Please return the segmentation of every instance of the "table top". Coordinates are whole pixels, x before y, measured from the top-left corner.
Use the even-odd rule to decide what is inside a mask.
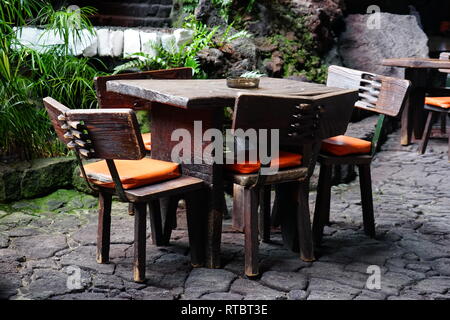
[[[410,68],[433,69],[450,69],[450,60],[445,60],[426,58],[394,58],[390,59],[384,59],[381,64],[385,66],[390,66],[406,68]]]
[[[225,79],[191,80],[184,79],[164,80],[155,80],[151,79],[141,80],[113,80],[107,82],[107,91],[123,94],[151,101],[172,105],[183,108],[213,108],[233,106],[238,93],[243,92],[255,94],[308,96],[336,92],[343,90],[339,88],[332,88],[324,85],[285,79],[271,78],[261,77],[259,88],[255,89],[235,89],[227,87]]]

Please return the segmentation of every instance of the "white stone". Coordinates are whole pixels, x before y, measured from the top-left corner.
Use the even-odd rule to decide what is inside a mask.
[[[97,37],[95,33],[93,34],[91,33],[87,30],[82,30],[82,31],[79,38],[72,39],[69,46],[69,51],[70,51],[72,55],[78,56],[83,54],[85,50],[85,49],[89,47],[91,51],[94,51],[93,45],[94,47],[95,45],[95,52],[92,56],[96,54],[97,52]],[[89,49],[88,52],[89,54]]]
[[[16,33],[20,44],[27,47],[34,49],[38,49],[38,40],[43,31],[44,30],[32,27],[27,27],[19,28],[15,27],[14,30]],[[15,50],[17,47],[15,44],[13,47]]]
[[[97,32],[97,47],[98,55],[101,56],[112,56],[112,50],[110,40],[110,30],[105,28],[106,29],[98,29]]]
[[[123,33],[123,39],[124,37],[123,46],[123,57],[125,58],[127,57],[131,57],[134,53],[141,52],[141,48],[139,31],[131,29],[126,29]]]
[[[161,41],[161,38],[159,34],[155,32],[140,32],[141,49],[143,53],[145,53],[153,57],[157,56],[158,52],[156,48],[154,47],[160,45]]]
[[[115,30],[110,32],[110,42],[112,50],[112,56],[117,57],[122,56],[123,52],[124,44],[124,32],[120,30]]]
[[[177,47],[180,48],[184,45],[191,42],[193,38],[194,32],[193,30],[183,29],[176,29],[175,31],[174,29],[173,35],[174,35]]]
[[[176,39],[174,35],[172,34],[163,34],[161,37],[161,41],[162,47],[170,53],[176,53],[179,49],[176,43]]]

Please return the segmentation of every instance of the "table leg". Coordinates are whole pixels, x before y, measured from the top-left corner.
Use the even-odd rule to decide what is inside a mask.
[[[401,117],[401,145],[409,145],[411,142],[413,134],[415,139],[420,139],[422,136],[425,123],[426,115],[424,108],[425,90],[428,71],[427,69],[413,69],[409,68],[405,70],[405,79],[410,80],[412,84],[410,93]]]
[[[223,213],[223,194],[224,190],[222,184],[214,184],[207,187],[207,195],[208,201],[206,202],[208,206],[207,211],[208,226],[206,250],[206,266],[209,268],[221,268],[220,254]]]

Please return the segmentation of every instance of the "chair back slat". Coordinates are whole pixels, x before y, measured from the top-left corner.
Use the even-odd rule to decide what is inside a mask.
[[[54,128],[58,138],[64,143],[66,144],[70,142],[70,139],[66,138],[65,135],[67,131],[67,124],[65,123],[66,117],[65,115],[67,111],[70,111],[70,109],[52,98],[48,97],[43,100],[43,101],[51,122]]]
[[[121,74],[96,77],[94,80],[99,108],[132,108],[136,110],[147,108],[150,102],[137,98],[106,91],[106,85],[107,81],[116,80],[147,79],[192,79],[192,68],[173,68],[175,69],[157,70],[141,72]]]
[[[450,60],[450,52],[442,52],[440,55],[439,59],[442,60]],[[439,69],[440,72],[446,73],[450,73],[450,69]]]
[[[48,97],[44,99],[44,103],[51,117],[56,114],[54,110],[61,110],[59,116],[60,120],[52,122],[61,140],[66,143],[67,147],[75,150],[85,158],[136,160],[141,159],[145,156],[145,150],[136,116],[132,109],[68,109],[54,99]]]
[[[357,89],[359,98],[355,105],[358,108],[392,116],[397,116],[401,111],[405,103],[410,87],[410,81],[402,79],[394,78],[356,70],[338,66],[329,66],[328,73],[327,86],[348,89]]]
[[[351,115],[354,103],[357,98],[357,94],[355,90],[343,90],[336,93],[331,93],[310,97],[271,95],[263,95],[241,94],[237,97],[234,114],[232,129],[240,129],[244,130],[251,129],[280,129],[280,143],[283,145],[291,145],[312,144],[326,138],[333,136],[342,134],[346,131]]]

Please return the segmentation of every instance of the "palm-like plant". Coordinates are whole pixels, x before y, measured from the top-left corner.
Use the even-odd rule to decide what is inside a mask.
[[[82,10],[76,14],[81,28],[75,28],[72,23],[76,13],[67,14],[54,10],[46,1],[26,0],[5,0],[0,7],[0,28],[2,35],[0,42],[0,159],[12,155],[21,158],[29,159],[35,157],[50,156],[62,154],[64,150],[56,138],[45,111],[42,106],[42,97],[50,95],[70,106],[91,108],[96,106],[95,93],[93,89],[93,78],[99,73],[91,65],[87,58],[78,58],[67,55],[70,41],[78,36],[83,28],[92,30],[86,14],[92,13],[92,9]],[[47,30],[60,34],[65,41],[64,45],[57,47],[50,47],[45,52],[41,52],[21,46],[17,40],[13,27],[18,27],[31,23],[42,23],[47,23]]]

